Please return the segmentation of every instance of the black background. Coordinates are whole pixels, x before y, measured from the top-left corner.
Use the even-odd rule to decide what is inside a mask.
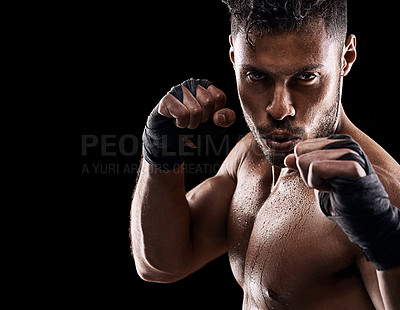
[[[138,165],[140,160],[140,149],[131,156],[125,155],[136,146],[127,140],[122,153],[118,145],[125,135],[137,137],[139,144],[146,116],[171,87],[191,77],[208,78],[227,94],[228,104],[241,117],[233,70],[228,57],[229,14],[224,4],[215,0],[197,1],[139,1],[126,5],[95,2],[91,5],[68,6],[68,15],[60,33],[64,43],[60,46],[62,66],[68,78],[63,82],[68,90],[65,94],[65,114],[69,118],[65,128],[74,147],[65,146],[65,153],[71,154],[68,169],[77,178],[78,194],[68,209],[69,224],[65,231],[70,238],[67,256],[69,260],[66,281],[73,281],[63,290],[65,300],[77,305],[85,305],[89,308],[102,305],[112,309],[158,309],[165,306],[174,309],[241,309],[242,293],[231,273],[226,254],[183,280],[173,284],[146,283],[138,277],[130,251],[129,228],[129,216],[131,197],[136,182],[136,170],[124,171],[126,165]],[[396,122],[397,62],[394,58],[397,46],[392,40],[395,31],[388,8],[359,6],[350,3],[349,31],[358,37],[358,58],[349,76],[345,78],[343,100],[344,108],[351,120],[397,159],[399,154],[395,149],[398,139],[393,127]],[[212,174],[204,173],[189,173],[186,182],[188,190]],[[240,118],[230,132],[232,146],[239,136],[248,131]],[[87,149],[87,155],[83,154],[82,141],[87,134],[99,138],[99,145]],[[191,159],[193,163],[221,162],[226,154]],[[105,137],[110,145],[105,145],[100,140]],[[106,147],[108,155],[101,148]],[[96,172],[94,165],[100,167]]]

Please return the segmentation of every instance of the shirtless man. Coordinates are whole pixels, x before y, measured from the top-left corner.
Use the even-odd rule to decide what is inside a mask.
[[[224,93],[206,80],[191,80],[175,87],[160,102],[149,116],[144,133],[144,159],[132,202],[131,223],[132,249],[138,273],[144,280],[167,283],[180,280],[219,256],[228,252],[233,273],[244,292],[243,309],[400,309],[400,222],[400,166],[392,157],[348,120],[341,103],[343,77],[348,74],[356,58],[356,39],[354,35],[346,35],[347,9],[345,0],[305,1],[225,0],[232,15],[232,26],[230,56],[236,75],[239,97],[244,115],[251,132],[238,143],[227,157],[218,173],[189,192],[185,193],[182,140],[193,149],[199,140],[196,135],[217,132],[219,127],[228,127],[236,120],[234,112],[224,107],[226,99]]]

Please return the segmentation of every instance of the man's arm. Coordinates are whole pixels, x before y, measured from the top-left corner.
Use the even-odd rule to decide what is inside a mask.
[[[389,310],[395,309],[394,310],[400,309],[400,264],[399,266],[380,271],[372,267],[371,267],[369,272],[375,280],[372,281],[364,280],[364,283],[367,289],[370,293],[371,298],[375,295],[372,287],[376,287],[380,294],[376,297],[378,305],[379,299],[382,304],[382,309]],[[400,203],[400,175],[395,173],[396,169],[385,169],[375,166],[375,170],[387,192],[389,196],[391,203],[399,209]],[[362,273],[363,271],[368,272],[367,269],[362,269],[361,273],[364,279],[368,279],[368,275]]]
[[[296,146],[295,153],[286,158],[286,165],[290,168],[298,170],[305,183],[312,188],[319,190],[321,208],[326,215],[340,226],[348,236],[350,240],[358,244],[371,263],[361,255],[357,262],[367,290],[377,309],[400,309],[399,291],[400,281],[400,255],[400,229],[398,205],[400,205],[399,196],[400,191],[399,180],[399,166],[395,162],[387,169],[390,173],[377,169],[378,180],[368,159],[357,144],[344,136],[337,136],[332,139],[323,138],[306,141]],[[387,193],[383,187],[384,183]]]
[[[395,267],[385,270],[376,270],[376,268],[361,255],[357,260],[357,264],[359,269],[366,289],[377,310],[395,310],[400,309],[400,266]],[[378,176],[386,190],[389,196],[391,203],[396,206],[400,206],[400,175],[395,173],[396,168],[392,169],[389,168],[383,169],[377,166],[373,166]]]
[[[172,89],[153,110],[148,118],[143,136],[143,160],[139,178],[133,197],[131,215],[131,230],[132,250],[139,275],[145,280],[159,282],[174,282],[186,276],[226,251],[226,215],[236,183],[222,170],[214,177],[202,183],[186,195],[184,183],[184,170],[182,164],[189,147],[196,148],[211,135],[231,125],[235,120],[235,112],[224,107],[226,99],[224,93],[206,80],[190,79]]]
[[[132,249],[138,273],[144,280],[158,282],[173,282],[185,277],[210,261],[223,254],[227,250],[226,237],[226,219],[229,206],[233,193],[236,184],[231,177],[221,170],[216,176],[205,181],[185,195],[183,166],[171,172],[157,169],[143,161],[140,175],[132,202],[131,219],[131,229]]]

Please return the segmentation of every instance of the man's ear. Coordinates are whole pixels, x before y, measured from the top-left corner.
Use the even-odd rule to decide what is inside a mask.
[[[356,47],[356,39],[355,35],[351,34],[347,39],[345,45],[342,56],[342,59],[341,76],[346,76],[350,71],[355,61],[357,56]]]
[[[234,49],[233,38],[232,34],[230,35],[229,36],[229,41],[230,45],[229,54],[230,59],[233,65],[235,65],[234,53]]]

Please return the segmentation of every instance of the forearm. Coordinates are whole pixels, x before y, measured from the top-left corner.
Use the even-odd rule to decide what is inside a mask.
[[[131,220],[131,229],[132,249],[139,274],[146,280],[163,282],[173,280],[180,275],[184,275],[192,250],[190,234],[190,218],[189,209],[185,194],[183,169],[179,168],[171,171],[159,170],[143,161],[139,179],[135,191],[132,203]]]
[[[383,271],[377,271],[379,285],[384,305],[386,310],[396,310],[400,309],[400,266],[399,266]]]
[[[141,171],[132,202],[131,221],[131,229],[132,249],[138,272],[145,280],[163,282],[172,282],[184,277],[219,255],[225,250],[225,211],[217,212],[211,207],[211,212],[218,214],[211,222],[219,222],[216,226],[210,225],[207,217],[200,213],[197,202],[190,201],[190,208],[185,192],[183,167],[175,168],[183,163],[185,157],[193,148],[193,143],[198,147],[205,143],[208,137],[220,134],[236,120],[235,112],[224,107],[227,98],[223,92],[204,79],[190,79],[171,89],[154,108],[147,119],[143,134],[143,161]],[[231,182],[220,176],[215,182],[222,180],[224,185]],[[188,144],[186,138],[194,139],[192,145]],[[209,201],[201,209],[208,209]],[[222,227],[213,230],[209,227]],[[225,200],[221,206],[227,206]]]

